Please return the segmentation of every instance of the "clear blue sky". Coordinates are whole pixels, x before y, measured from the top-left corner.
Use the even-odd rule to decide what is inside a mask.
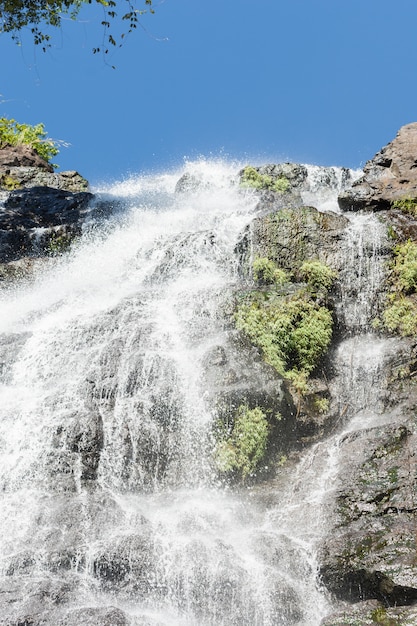
[[[71,143],[56,158],[62,169],[77,169],[95,185],[102,181],[117,180],[137,172],[158,171],[180,165],[185,158],[222,156],[260,163],[286,160],[328,165],[360,166],[393,137],[402,125],[417,120],[417,0],[285,0],[154,0],[156,15],[143,17],[143,25],[109,61],[118,67],[113,71],[100,56],[89,51],[102,40],[101,13],[97,7],[86,7],[76,24],[65,20],[61,29],[54,34],[53,46],[45,55],[25,37],[20,49],[5,34],[0,37],[1,73],[0,92],[2,96],[0,114],[33,124],[43,121],[51,137]]]

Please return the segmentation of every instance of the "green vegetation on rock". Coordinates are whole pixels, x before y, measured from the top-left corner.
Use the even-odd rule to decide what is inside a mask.
[[[268,422],[265,413],[258,407],[250,409],[245,405],[240,405],[236,413],[233,425],[229,433],[218,443],[215,456],[218,469],[223,473],[236,472],[244,479],[249,475],[253,474],[264,457],[267,445],[269,428]]]
[[[275,179],[266,174],[261,174],[254,167],[248,166],[245,167],[241,176],[241,186],[252,188],[259,190],[268,190],[280,193],[284,193],[289,190],[290,184],[288,180],[285,176],[281,176]]]
[[[280,268],[271,260],[265,257],[256,257],[252,266],[254,279],[264,285],[274,285],[278,286],[283,284],[289,280],[289,276],[284,270]]]
[[[13,146],[21,144],[28,145],[41,157],[48,162],[52,159],[51,158],[58,154],[59,150],[55,142],[49,138],[42,123],[33,126],[16,122],[15,120],[2,117],[0,120],[0,149],[8,145]]]
[[[51,256],[55,256],[60,255],[67,251],[75,238],[68,233],[53,233],[48,242],[47,247],[48,252]]]
[[[20,186],[20,182],[11,176],[7,174],[3,174],[5,175],[0,175],[0,188],[7,191],[12,191],[19,188]]]
[[[383,312],[382,317],[384,327],[391,332],[396,332],[403,336],[411,336],[417,334],[417,303],[415,297],[417,290],[417,245],[412,239],[405,242],[394,247],[394,259],[391,265],[390,282],[391,291],[387,298],[387,304]]]
[[[303,384],[329,346],[332,335],[332,314],[327,308],[318,304],[302,295],[296,295],[291,298],[279,301],[269,301],[245,303],[239,306],[235,314],[236,327],[246,334],[250,340],[262,350],[265,361],[275,368],[280,374],[291,379],[297,388]]]
[[[404,243],[397,245],[394,249],[395,258],[392,270],[394,277],[394,286],[396,290],[407,294],[416,292],[417,284],[417,243],[411,240],[409,240]]]
[[[397,332],[402,336],[411,336],[417,333],[417,304],[409,298],[403,295],[394,294],[390,294],[389,299],[390,304],[385,309],[383,313],[383,321],[385,328],[391,332]]]
[[[265,256],[254,260],[253,267],[254,278],[262,284],[271,286],[269,292],[251,292],[235,310],[235,326],[245,334],[250,341],[261,350],[264,360],[280,374],[288,379],[299,394],[304,395],[308,390],[308,378],[329,346],[332,335],[333,320],[331,311],[324,305],[327,292],[336,278],[336,272],[328,266],[316,260],[305,260],[294,274],[308,283],[306,287],[300,286],[294,294],[294,284],[290,282],[290,275]],[[286,296],[282,293],[287,283]],[[294,295],[288,295],[291,290]]]
[[[397,209],[403,212],[411,215],[417,218],[417,198],[413,197],[406,196],[393,202],[391,205],[393,209]]]
[[[305,261],[298,270],[302,279],[306,281],[313,290],[322,291],[329,291],[337,276],[337,272],[335,271],[327,265],[317,260],[312,260],[310,261]]]
[[[314,405],[318,413],[322,414],[326,413],[329,409],[329,407],[330,403],[328,398],[324,397],[316,397],[314,400]]]

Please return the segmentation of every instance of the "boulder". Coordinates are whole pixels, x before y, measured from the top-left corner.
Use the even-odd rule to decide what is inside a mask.
[[[344,210],[378,210],[390,208],[392,202],[406,196],[411,197],[417,197],[417,123],[411,123],[401,128],[397,134],[396,138],[379,151],[364,167],[364,175],[349,188],[340,194],[338,200],[340,208]]]
[[[322,213],[313,207],[286,208],[269,212],[254,220],[251,225],[252,255],[260,257],[267,257],[275,262],[284,269],[291,272],[298,269],[299,265],[306,260],[318,260],[329,265],[336,270],[341,269],[340,242],[349,223],[348,219],[342,215],[330,212]]]
[[[21,144],[15,146],[7,145],[0,149],[0,173],[3,168],[10,166],[15,167],[31,167],[40,169],[49,172],[54,172],[53,166],[44,159],[32,148],[29,145]]]
[[[44,254],[52,240],[62,243],[80,232],[93,195],[87,192],[80,192],[76,193],[47,187],[33,187],[35,188],[12,191],[4,204],[4,208],[0,213],[0,263],[14,261],[25,256]]]
[[[323,544],[320,558],[322,580],[338,599],[353,601],[376,599],[388,605],[409,605],[417,602],[417,582],[415,520],[416,510],[413,482],[416,471],[416,433],[413,419],[403,424],[386,426],[348,435],[342,446],[341,468],[338,475],[339,486],[337,492],[337,524]]]
[[[0,187],[8,191],[12,191],[17,189],[28,188],[43,186],[75,192],[88,191],[88,181],[75,171],[53,172],[39,168],[30,166],[24,167],[0,167]]]

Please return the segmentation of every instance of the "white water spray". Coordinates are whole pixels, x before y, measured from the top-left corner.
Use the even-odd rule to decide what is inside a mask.
[[[213,410],[206,398],[201,376],[205,355],[218,344],[224,322],[219,310],[238,281],[236,244],[255,214],[257,197],[239,191],[235,174],[240,167],[202,162],[189,166],[189,173],[201,182],[187,193],[174,193],[177,174],[131,180],[104,190],[105,198],[116,198],[121,208],[102,228],[89,230],[68,256],[59,259],[27,285],[1,291],[0,345],[3,365],[0,390],[1,508],[1,571],[5,588],[11,579],[35,597],[38,583],[59,601],[42,601],[37,610],[48,625],[85,607],[124,611],[133,626],[147,624],[174,626],[317,626],[330,607],[317,582],[316,544],[321,534],[325,496],[336,471],[334,447],[322,443],[323,455],[311,452],[301,462],[291,486],[266,512],[247,488],[234,495],[218,486],[212,474],[210,457]]]

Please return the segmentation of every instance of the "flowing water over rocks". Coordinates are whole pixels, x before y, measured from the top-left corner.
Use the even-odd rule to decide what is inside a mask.
[[[333,296],[336,327],[323,382],[329,402],[327,436],[302,450],[298,442],[299,412],[288,384],[236,330],[232,315],[242,293],[253,288],[248,263],[264,240],[265,215],[275,200],[238,187],[237,165],[203,162],[190,165],[178,185],[179,174],[134,179],[102,191],[100,202],[114,208],[103,222],[92,217],[82,236],[70,250],[26,281],[7,283],[0,292],[0,337],[1,563],[0,624],[4,626],[234,626],[318,626],[335,605],[322,580],[337,595],[345,580],[330,584],[333,564],[323,565],[321,552],[335,525],[337,499],[343,489],[340,474],[353,443],[367,438],[370,431],[398,419],[385,398],[387,363],[394,362],[399,340],[379,337],[371,332],[371,321],[379,309],[385,262],[390,250],[383,227],[373,214],[343,216],[336,208],[336,195],[355,174],[336,168],[306,168],[305,202],[318,208],[303,210],[297,228],[312,258],[323,256],[340,272]],[[217,420],[244,404],[281,415],[263,468],[251,479],[234,485],[218,475],[214,458]],[[286,253],[290,265],[299,256],[291,245],[291,234],[280,230],[274,243],[276,261]]]

